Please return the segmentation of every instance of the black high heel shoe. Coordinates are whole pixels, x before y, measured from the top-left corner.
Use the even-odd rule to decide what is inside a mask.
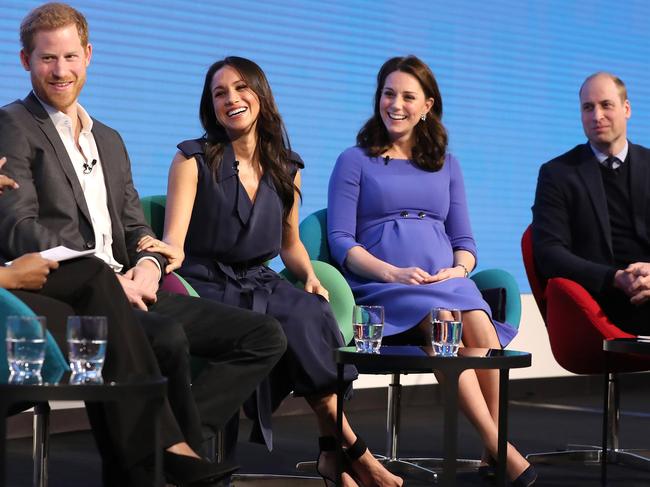
[[[197,487],[204,485],[211,484],[230,475],[241,467],[230,462],[214,463],[207,460],[183,455],[174,454],[167,451],[163,451],[163,459],[164,473],[167,480],[171,483],[181,487]]]
[[[529,487],[536,483],[537,477],[537,473],[532,464],[528,466],[516,479],[512,481],[510,485],[513,487]]]
[[[326,487],[336,487],[336,480],[323,473],[320,469],[320,460],[323,452],[335,452],[337,447],[337,442],[335,437],[331,436],[323,436],[318,438],[319,448],[319,454],[316,461],[316,469],[317,473],[321,476],[324,482]]]
[[[487,460],[485,465],[480,465],[477,470],[479,477],[484,480],[495,481],[496,479],[496,469],[497,465],[496,461],[490,455]]]

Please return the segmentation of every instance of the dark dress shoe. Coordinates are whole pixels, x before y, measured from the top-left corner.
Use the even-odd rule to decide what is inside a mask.
[[[230,475],[241,467],[230,462],[214,463],[207,460],[181,455],[174,454],[167,451],[163,451],[163,459],[164,473],[167,480],[179,487],[197,487],[212,484]]]
[[[512,481],[510,485],[513,487],[529,487],[536,483],[537,478],[537,474],[533,466],[534,465],[529,465],[529,467],[522,472],[516,479]]]
[[[496,481],[496,477],[497,463],[493,457],[488,454],[484,465],[480,465],[477,470],[477,472],[480,478],[486,481]]]

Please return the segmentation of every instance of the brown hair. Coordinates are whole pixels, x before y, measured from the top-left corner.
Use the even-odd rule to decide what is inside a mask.
[[[583,82],[580,88],[579,92],[579,96],[581,96],[582,91],[586,84],[590,81],[596,78],[601,76],[606,77],[612,80],[615,84],[618,90],[621,101],[624,102],[628,99],[627,89],[625,84],[619,77],[608,72],[597,72],[588,76]]]
[[[48,31],[57,29],[68,26],[72,24],[76,25],[81,44],[85,48],[88,44],[88,25],[84,16],[77,10],[66,4],[62,3],[51,2],[42,5],[30,11],[20,24],[20,38],[23,49],[27,54],[31,54],[34,48],[34,37],[38,31]]]
[[[390,74],[396,71],[407,73],[415,77],[424,91],[425,97],[434,99],[434,106],[427,115],[426,120],[418,123],[414,128],[414,145],[412,149],[412,160],[419,167],[428,171],[437,171],[443,167],[448,140],[446,131],[441,121],[443,112],[443,103],[436,79],[428,66],[415,56],[411,55],[403,57],[394,57],[385,62],[378,72],[373,115],[365,124],[357,135],[357,145],[365,149],[368,154],[376,158],[391,148],[391,141],[380,114],[380,101],[386,79]]]
[[[292,178],[291,163],[291,149],[286,129],[280,115],[267,79],[261,68],[254,62],[245,58],[234,56],[229,56],[213,64],[206,73],[199,109],[200,120],[205,132],[206,143],[204,148],[206,162],[216,176],[222,160],[225,147],[230,144],[230,140],[223,126],[219,124],[214,109],[211,85],[215,73],[224,67],[229,66],[237,71],[248,87],[259,99],[260,109],[257,122],[257,132],[258,138],[256,148],[257,155],[264,172],[269,172],[283,205],[283,224],[287,225],[289,214],[294,204],[295,192],[299,192]]]

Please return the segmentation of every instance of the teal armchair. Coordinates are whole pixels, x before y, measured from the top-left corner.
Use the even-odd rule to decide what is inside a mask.
[[[34,480],[39,482],[43,479],[47,479],[47,467],[49,435],[49,406],[47,402],[34,404],[33,423],[34,438],[33,443],[33,462]],[[69,370],[69,366],[51,334],[47,331],[46,338],[46,352],[42,371],[43,381],[51,383],[58,382],[65,372]],[[8,291],[0,288],[0,336],[3,340],[6,335],[6,320],[9,315],[22,315],[33,316],[34,312],[23,302]],[[0,346],[0,380],[4,381],[8,378],[9,372],[6,353],[6,347]]]
[[[58,381],[69,368],[68,364],[58,346],[49,332],[47,332],[46,341],[46,353],[42,371],[42,375],[45,382],[53,383]],[[23,302],[15,296],[4,289],[0,289],[0,337],[4,338],[6,335],[6,320],[8,316],[17,315],[34,316],[34,312]],[[0,349],[0,381],[6,381],[9,374],[6,352],[4,345]]]

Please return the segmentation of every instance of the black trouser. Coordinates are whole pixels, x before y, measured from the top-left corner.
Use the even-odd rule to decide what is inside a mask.
[[[149,307],[150,312],[138,314],[149,336],[163,373],[169,380],[169,398],[187,441],[197,450],[202,442],[201,424],[215,431],[224,426],[280,358],[286,348],[286,340],[279,324],[271,317],[204,299],[159,292],[157,302]],[[197,374],[192,380],[188,350],[190,355],[206,360]]]
[[[612,289],[596,297],[596,299],[609,319],[617,326],[628,333],[638,335],[646,335],[650,334],[650,303],[647,302],[639,306],[634,305],[630,303],[630,297],[626,295],[621,291],[617,289]]]
[[[196,298],[160,293],[150,313],[139,312],[140,326],[112,270],[99,260],[86,258],[63,263],[59,269],[51,273],[44,288],[37,292],[15,291],[35,312],[48,316],[48,328],[65,351],[65,315],[70,312],[59,304],[47,303],[53,300],[64,302],[77,314],[106,315],[109,323],[108,343],[103,375],[108,380],[120,381],[136,375],[160,376],[157,359],[163,370],[170,374],[169,395],[172,407],[166,401],[163,413],[161,434],[164,447],[186,439],[192,444],[200,441],[200,421],[190,393],[189,366],[187,352],[208,358],[208,364],[194,382],[193,391],[204,423],[216,429],[225,423],[277,361],[286,347],[286,341],[277,322],[264,316]],[[121,465],[132,466],[151,455],[151,423],[147,404],[88,404],[88,414],[104,460]],[[151,337],[155,356],[143,330]],[[126,485],[125,477],[118,479],[116,474],[116,482]],[[178,423],[171,410],[180,415]]]
[[[104,315],[108,320],[108,340],[103,376],[108,381],[124,381],[137,376],[161,377],[156,358],[113,271],[100,260],[92,258],[84,258],[62,263],[59,269],[51,273],[43,289],[35,292],[14,291],[15,295],[24,301],[36,312],[48,316],[48,328],[65,354],[66,348],[64,307],[52,301],[59,301],[70,307],[75,314]],[[137,463],[151,455],[152,426],[149,413],[150,405],[130,401],[117,403],[87,403],[87,412],[102,456],[107,460],[113,457],[116,463],[127,466]],[[161,420],[161,436],[165,445],[183,441],[183,436],[173,415],[170,405],[166,400]]]

